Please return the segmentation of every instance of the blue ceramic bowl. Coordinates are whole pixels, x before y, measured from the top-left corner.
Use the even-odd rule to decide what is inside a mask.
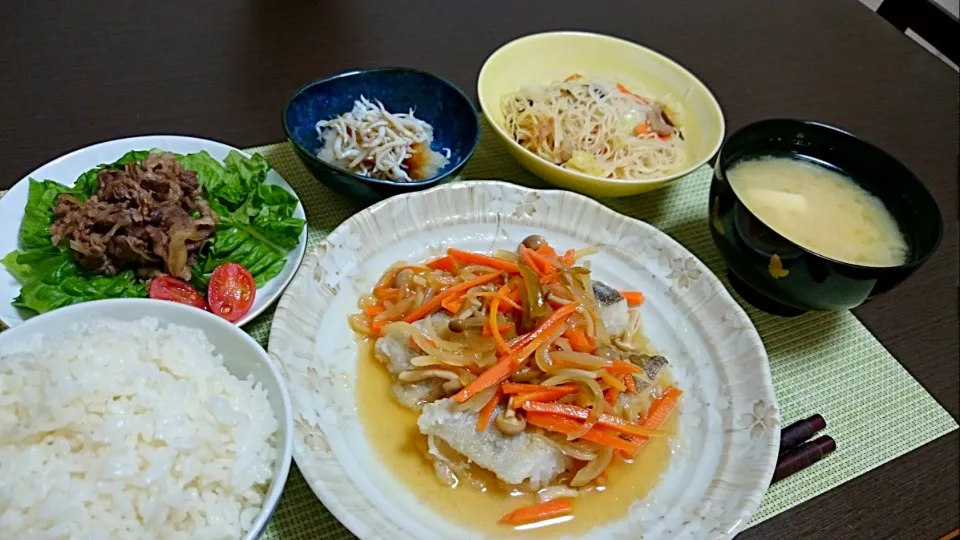
[[[299,89],[283,108],[282,120],[286,134],[304,165],[318,180],[336,192],[368,200],[378,200],[399,194],[426,189],[452,179],[465,165],[475,151],[480,135],[477,111],[470,99],[452,83],[431,74],[409,68],[378,68],[345,72],[312,82]],[[405,112],[414,108],[416,117],[430,123],[434,130],[432,149],[436,151],[451,150],[449,162],[435,177],[419,182],[396,182],[365,177],[320,160],[317,156],[321,143],[315,126],[319,120],[329,120],[352,109],[355,102],[362,95],[369,99],[378,99],[390,112]]]

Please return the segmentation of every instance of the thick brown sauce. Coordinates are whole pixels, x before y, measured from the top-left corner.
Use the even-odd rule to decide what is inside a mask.
[[[456,489],[444,485],[436,478],[432,465],[425,457],[426,441],[416,426],[418,414],[397,404],[392,397],[390,376],[373,356],[372,342],[363,342],[361,348],[356,385],[359,416],[369,439],[382,461],[419,501],[450,521],[471,530],[500,537],[550,538],[565,534],[582,534],[592,527],[612,522],[624,517],[631,503],[644,497],[657,484],[669,461],[670,454],[668,437],[653,438],[631,465],[618,459],[608,470],[608,480],[604,490],[581,494],[574,502],[574,518],[565,522],[537,528],[517,531],[497,523],[503,515],[515,509],[535,502],[532,495],[514,496],[495,488],[484,492],[462,482]],[[674,432],[675,419],[666,428]]]

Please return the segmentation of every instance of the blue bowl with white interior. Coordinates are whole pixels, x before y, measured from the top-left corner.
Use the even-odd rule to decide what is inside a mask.
[[[471,100],[458,88],[447,80],[422,71],[406,68],[376,68],[344,72],[315,81],[300,88],[285,104],[282,115],[284,129],[299,158],[316,179],[336,192],[370,201],[429,188],[453,179],[472,156],[479,141],[480,132],[477,110]],[[443,153],[449,148],[449,162],[432,178],[413,182],[399,182],[372,178],[351,172],[317,157],[322,144],[316,126],[318,121],[332,119],[351,110],[361,95],[370,100],[379,100],[390,113],[402,113],[413,109],[416,117],[433,126],[432,150]]]

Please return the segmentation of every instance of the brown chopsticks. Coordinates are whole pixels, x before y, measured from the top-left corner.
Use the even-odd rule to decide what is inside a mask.
[[[826,421],[821,415],[817,414],[794,423],[781,430],[780,450],[774,474],[771,483],[777,482],[810,466],[819,461],[836,449],[836,443],[834,439],[828,436],[822,436],[812,441],[806,442],[818,432],[826,428]]]

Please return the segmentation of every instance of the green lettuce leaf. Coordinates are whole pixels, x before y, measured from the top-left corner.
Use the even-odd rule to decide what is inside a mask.
[[[286,263],[286,254],[298,245],[300,235],[305,225],[304,220],[292,216],[298,204],[293,194],[278,186],[264,184],[269,168],[269,163],[258,154],[248,158],[237,152],[231,152],[221,165],[204,152],[183,157],[184,166],[197,172],[198,182],[205,187],[212,208],[219,216],[217,231],[212,243],[201,252],[194,270],[194,285],[204,288],[214,269],[225,262],[236,262],[250,271],[259,287],[278,275]]]
[[[64,186],[50,180],[40,181],[29,179],[28,199],[19,233],[19,239],[21,247],[27,249],[47,247],[51,245],[49,228],[54,218],[54,208],[60,195],[64,193],[73,193],[72,188]]]
[[[41,313],[69,305],[93,300],[128,297],[146,297],[146,284],[136,279],[135,273],[131,270],[114,276],[103,276],[90,274],[77,265],[71,255],[50,245],[44,248],[10,253],[0,261],[21,284],[20,295],[13,300],[14,307],[29,309]]]
[[[238,152],[232,150],[222,164],[215,160],[206,151],[196,153],[178,157],[184,167],[197,173],[197,180],[206,190],[212,208],[222,214],[234,211],[242,205],[247,199],[265,180],[270,167],[267,161],[257,153],[249,159]]]

